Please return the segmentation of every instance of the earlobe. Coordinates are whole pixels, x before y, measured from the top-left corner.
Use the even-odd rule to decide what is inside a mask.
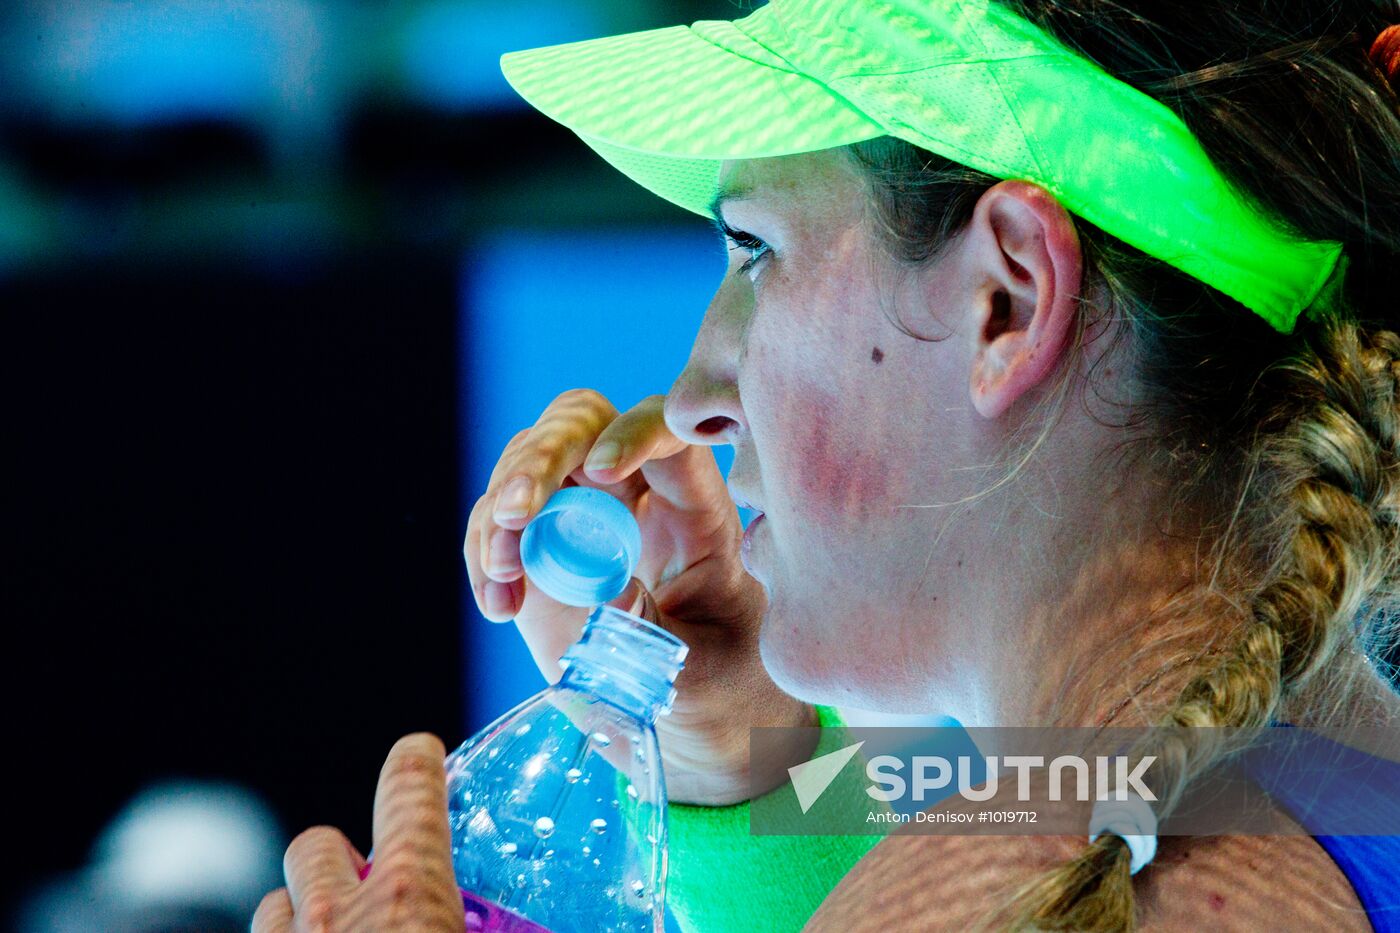
[[[1027,330],[1005,331],[989,343],[983,345],[973,360],[971,387],[972,403],[979,414],[986,418],[999,418],[1014,402],[1028,391],[1046,375],[1051,355],[1043,345],[1035,343]]]

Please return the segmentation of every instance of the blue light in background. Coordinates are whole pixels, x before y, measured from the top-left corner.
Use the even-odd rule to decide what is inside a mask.
[[[407,92],[425,102],[442,108],[523,107],[525,103],[513,92],[499,69],[499,57],[506,52],[591,38],[609,33],[609,24],[601,18],[597,4],[566,0],[533,0],[529,5],[490,3],[477,0],[433,3],[415,13],[404,34],[403,65]]]
[[[516,432],[534,422],[553,398],[569,388],[597,388],[623,412],[648,395],[666,392],[684,365],[705,309],[723,273],[725,258],[717,236],[708,227],[616,230],[581,233],[507,233],[470,250],[463,263],[460,332],[463,501],[469,510],[483,491],[500,451]],[[469,733],[543,687],[543,681],[513,625],[493,625],[479,615],[468,591],[464,660],[469,682],[465,719]],[[733,456],[730,447],[713,448],[722,472],[727,473]]]
[[[191,117],[226,117],[244,115],[269,101],[277,92],[287,47],[319,43],[320,39],[313,10],[299,3],[285,2],[265,7],[202,3],[149,2],[137,3],[97,3],[58,8],[45,26],[46,38],[35,47],[37,57],[26,63],[30,81],[60,109],[133,123],[160,122]]]

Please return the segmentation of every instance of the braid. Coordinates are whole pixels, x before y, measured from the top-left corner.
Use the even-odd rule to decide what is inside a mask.
[[[1400,419],[1396,390],[1400,336],[1388,330],[1365,334],[1354,322],[1326,321],[1297,354],[1274,367],[1260,381],[1257,396],[1271,400],[1259,444],[1247,508],[1263,528],[1283,529],[1281,546],[1251,604],[1252,616],[1232,652],[1194,677],[1159,721],[1166,726],[1233,728],[1168,729],[1151,745],[1134,749],[1134,756],[1156,755],[1154,782],[1159,820],[1174,808],[1191,779],[1242,747],[1273,718],[1285,696],[1304,687],[1350,639],[1363,602],[1388,585],[1393,575],[1398,543],[1395,535],[1400,464],[1396,444]],[[1136,928],[1126,845],[1104,836],[1076,857],[1023,888],[1017,895],[1019,927],[1052,930],[1116,931]]]
[[[1229,585],[1226,602],[1242,619],[1217,648],[1197,654],[1180,694],[1148,718],[1166,726],[1215,727],[1162,730],[1135,754],[1156,754],[1153,783],[1159,820],[1177,804],[1193,778],[1234,752],[1293,703],[1345,702],[1350,685],[1338,683],[1341,651],[1376,638],[1386,616],[1365,609],[1388,606],[1395,594],[1400,471],[1397,381],[1400,341],[1392,294],[1400,231],[1400,119],[1388,52],[1373,49],[1374,38],[1400,15],[1394,0],[1312,5],[1104,3],[1100,0],[997,0],[1181,115],[1217,167],[1251,200],[1308,239],[1341,240],[1351,267],[1328,286],[1292,336],[1278,335],[1234,301],[1075,217],[1083,258],[1084,314],[1107,323],[1108,340],[1127,340],[1138,383],[1126,427],[1148,426],[1143,439],[1184,506],[1207,519],[1202,533]],[[998,180],[897,140],[875,140],[850,147],[874,185],[882,230],[896,252],[912,261],[931,256],[967,223],[981,194]],[[1128,850],[1121,840],[1103,835],[1068,862],[1024,886],[1009,905],[1017,927],[1122,931],[1136,926]],[[1218,596],[1215,577],[1201,587],[1205,596]],[[1216,527],[1209,516],[1230,516],[1228,527]]]

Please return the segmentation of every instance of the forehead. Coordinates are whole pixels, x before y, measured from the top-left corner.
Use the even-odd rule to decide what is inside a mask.
[[[743,206],[798,216],[823,216],[835,211],[845,213],[855,206],[864,191],[858,171],[845,152],[838,148],[769,158],[727,161],[722,164],[716,207]]]

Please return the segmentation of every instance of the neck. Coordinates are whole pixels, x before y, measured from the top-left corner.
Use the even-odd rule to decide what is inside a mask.
[[[1071,727],[1144,726],[1157,722],[1201,671],[1231,655],[1250,616],[1249,606],[1231,598],[1229,584],[1215,585],[1217,573],[1196,533],[1151,521],[1132,533],[1122,514],[1141,507],[1141,502],[1122,510],[1110,509],[1098,540],[1107,544],[1084,554],[1073,574],[1053,578],[1049,598],[1035,601],[1037,608],[1023,612],[1025,637],[999,660],[1002,669],[1013,674],[1000,683],[1020,683],[1024,689],[999,691],[990,723]],[[1392,725],[1400,723],[1400,695],[1358,650],[1349,646],[1323,671],[1284,701],[1275,718],[1300,725]]]

